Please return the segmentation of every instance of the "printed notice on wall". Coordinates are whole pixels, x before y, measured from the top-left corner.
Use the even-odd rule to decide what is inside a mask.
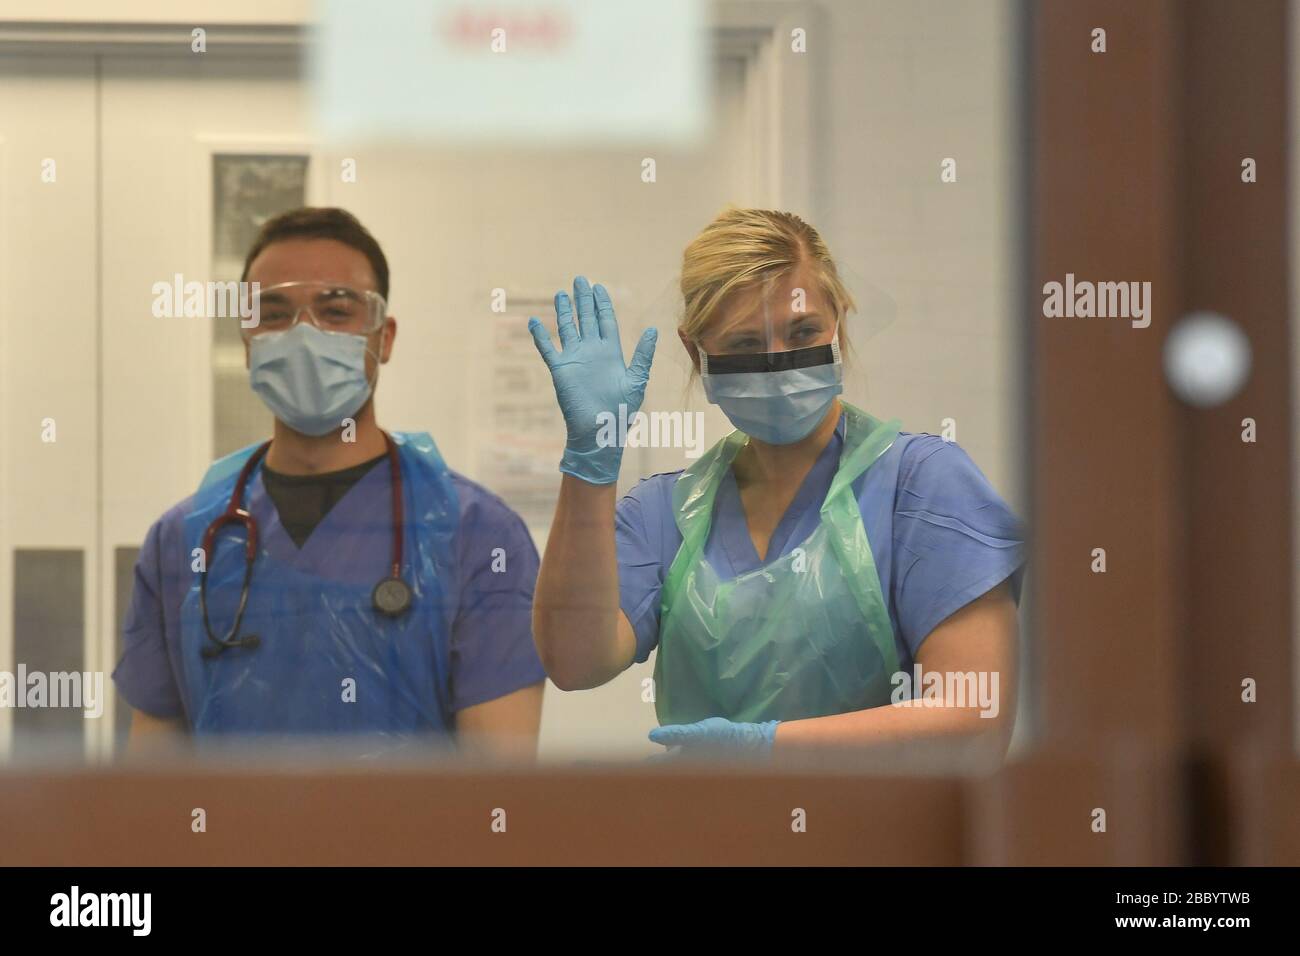
[[[478,405],[484,417],[480,430],[478,479],[512,506],[533,531],[547,529],[552,521],[562,475],[557,468],[566,441],[566,430],[548,368],[541,359],[527,327],[529,316],[536,316],[549,326],[555,339],[553,299],[531,295],[525,298],[510,297],[507,312],[492,314],[488,331],[489,362],[478,382]]]

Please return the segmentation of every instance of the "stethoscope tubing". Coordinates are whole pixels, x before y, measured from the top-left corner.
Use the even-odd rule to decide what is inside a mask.
[[[256,648],[262,641],[255,635],[237,637],[246,609],[257,552],[258,534],[256,519],[242,505],[245,489],[254,469],[270,447],[271,442],[267,441],[254,451],[241,469],[225,512],[210,523],[205,530],[202,545],[202,566],[199,572],[201,613],[206,635],[210,643],[204,646],[203,657],[216,657],[229,648],[239,647]],[[229,524],[240,524],[246,531],[244,573],[239,603],[231,630],[221,638],[214,634],[210,624],[207,602],[207,572],[213,554],[216,534]],[[385,439],[389,465],[393,520],[391,576],[400,581],[404,541],[403,534],[403,487],[400,463],[396,444],[388,434],[381,431]]]

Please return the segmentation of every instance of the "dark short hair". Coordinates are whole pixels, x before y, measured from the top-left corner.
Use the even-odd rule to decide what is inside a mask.
[[[359,251],[366,256],[376,277],[379,294],[387,300],[389,292],[389,271],[386,258],[378,242],[355,216],[343,209],[335,207],[301,207],[283,213],[270,219],[262,226],[256,239],[245,260],[241,281],[246,280],[251,263],[266,248],[273,243],[293,239],[328,239],[338,241]]]

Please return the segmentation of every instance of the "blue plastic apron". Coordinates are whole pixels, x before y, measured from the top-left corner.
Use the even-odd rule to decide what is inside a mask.
[[[181,609],[181,653],[194,734],[359,734],[408,739],[418,734],[452,729],[455,717],[449,710],[449,616],[446,584],[451,578],[453,540],[459,518],[458,498],[445,465],[430,435],[423,433],[392,433],[401,466],[404,506],[403,578],[413,591],[412,606],[396,620],[377,613],[372,604],[373,586],[387,575],[392,530],[390,481],[383,480],[382,522],[357,533],[383,536],[383,562],[351,569],[348,580],[328,580],[288,565],[268,552],[265,527],[259,523],[259,542],[241,634],[261,637],[258,648],[230,648],[211,660],[200,655],[209,641],[201,619],[198,573],[194,575]],[[234,621],[244,572],[244,532],[232,525],[218,534],[208,568],[208,608],[213,633],[224,637]],[[254,444],[214,463],[201,484],[184,524],[188,560],[201,545],[206,526],[226,509],[241,467],[256,448]],[[249,477],[243,496],[247,509],[262,466],[260,461]],[[374,466],[388,472],[387,460]],[[348,507],[346,496],[334,509]],[[349,548],[341,534],[338,548]]]

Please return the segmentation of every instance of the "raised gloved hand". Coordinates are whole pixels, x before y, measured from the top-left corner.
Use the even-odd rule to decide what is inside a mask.
[[[649,737],[652,742],[671,747],[676,746],[683,748],[683,754],[717,754],[725,756],[768,757],[772,752],[778,720],[772,720],[760,723],[738,723],[719,717],[713,717],[692,723],[661,726],[650,731]]]
[[[626,407],[621,420],[628,421],[639,410],[647,383],[657,337],[656,329],[646,329],[636,347],[630,365],[625,365],[613,306],[607,291],[599,284],[593,288],[585,277],[578,276],[573,284],[579,322],[575,325],[572,305],[566,292],[556,293],[555,305],[561,349],[557,350],[543,324],[533,316],[528,325],[538,350],[549,369],[567,428],[567,442],[559,470],[596,485],[616,482],[623,450],[619,433],[620,405]]]

